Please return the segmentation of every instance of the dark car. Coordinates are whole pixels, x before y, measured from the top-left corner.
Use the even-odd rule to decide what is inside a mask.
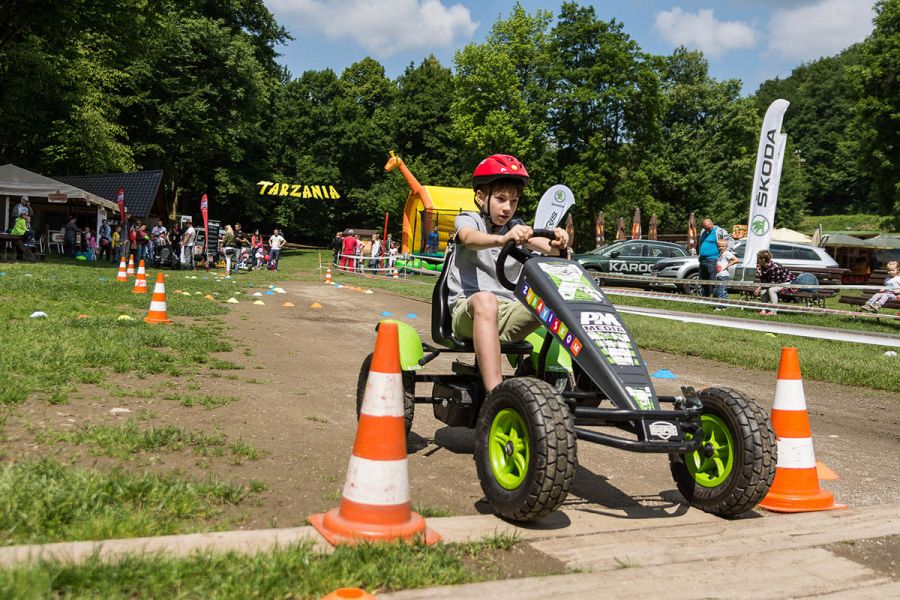
[[[615,282],[621,284],[629,283],[640,286],[645,284],[622,279],[617,281],[614,277],[607,277],[597,278],[596,273],[640,275],[650,275],[652,266],[663,259],[684,257],[688,256],[687,250],[677,244],[653,240],[621,240],[605,246],[596,248],[584,254],[573,255],[573,259],[580,263],[601,284],[608,282]]]

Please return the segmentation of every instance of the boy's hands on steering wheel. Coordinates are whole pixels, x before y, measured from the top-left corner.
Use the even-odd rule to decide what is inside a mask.
[[[568,233],[563,229],[558,227],[553,230],[556,236],[556,239],[550,241],[550,246],[553,248],[560,249],[568,247]]]
[[[533,233],[533,229],[529,226],[522,224],[513,226],[503,237],[502,242],[504,246],[507,242],[512,241],[519,245],[525,244],[531,237]]]

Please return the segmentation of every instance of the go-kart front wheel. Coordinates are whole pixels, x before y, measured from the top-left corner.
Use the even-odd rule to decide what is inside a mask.
[[[776,439],[768,415],[755,401],[732,389],[711,387],[698,392],[703,405],[703,413],[701,417],[703,444],[698,451],[682,455],[670,455],[670,468],[678,490],[692,506],[719,516],[728,518],[737,516],[753,508],[765,497],[774,479],[777,459]]]
[[[412,371],[402,371],[402,380],[404,395],[404,417],[405,431],[408,437],[414,419],[415,375]],[[360,414],[365,393],[366,386],[372,362],[373,352],[366,356],[361,366],[358,378],[356,401],[356,414],[358,419]]]
[[[480,483],[487,500],[499,515],[512,521],[533,521],[557,509],[565,499],[574,476],[576,463],[576,442],[573,417],[552,386],[545,382],[531,377],[515,377],[502,382],[488,397],[481,409],[476,430],[475,447],[475,460]]]

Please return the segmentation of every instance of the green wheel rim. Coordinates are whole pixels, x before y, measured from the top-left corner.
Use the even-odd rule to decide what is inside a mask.
[[[694,452],[684,455],[686,467],[696,483],[704,487],[715,487],[725,482],[733,470],[734,452],[734,442],[731,432],[723,420],[715,415],[703,414],[701,420],[703,435],[703,448]],[[693,437],[688,433],[685,438],[689,440]],[[711,451],[711,455],[707,456],[707,448]]]
[[[523,483],[527,475],[530,456],[530,441],[525,421],[517,411],[508,408],[499,411],[493,420],[489,434],[489,458],[493,474],[497,482],[505,489],[514,490]]]

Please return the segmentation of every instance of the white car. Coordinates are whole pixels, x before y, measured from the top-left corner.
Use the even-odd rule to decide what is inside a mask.
[[[803,244],[788,242],[771,242],[770,247],[774,260],[795,274],[804,273],[813,273],[822,284],[840,283],[841,275],[844,271],[832,257],[826,253],[824,248]],[[651,274],[660,280],[652,284],[655,287],[676,287],[686,294],[701,295],[701,286],[696,283],[677,284],[664,282],[665,279],[688,279],[699,280],[699,260],[697,256],[661,260],[651,267]],[[746,241],[740,241],[731,249],[739,259],[743,260]],[[734,278],[734,268],[742,266],[739,262],[728,270]]]

